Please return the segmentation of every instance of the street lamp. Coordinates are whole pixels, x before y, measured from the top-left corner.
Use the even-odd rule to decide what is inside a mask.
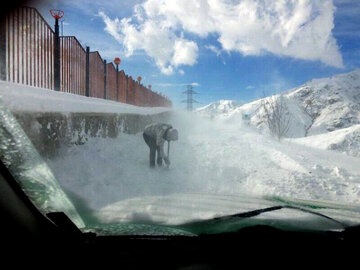
[[[60,48],[59,27],[59,19],[63,18],[64,12],[61,10],[56,9],[52,9],[51,8],[50,13],[55,20],[55,24],[54,47],[54,87],[56,91],[60,91]]]
[[[137,78],[138,83],[140,84],[142,79],[141,75],[140,77],[139,75]]]
[[[117,56],[114,60],[114,63],[117,65],[115,66],[119,66],[121,62],[121,59],[118,57]]]
[[[119,66],[121,62],[121,59],[118,57],[117,56],[114,60],[114,62],[116,66],[116,85],[117,97],[117,101],[119,101]]]

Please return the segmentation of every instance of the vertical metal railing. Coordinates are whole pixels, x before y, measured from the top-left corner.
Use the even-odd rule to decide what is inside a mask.
[[[6,16],[4,30],[6,30],[5,38],[6,64],[6,80],[11,82],[29,85],[43,88],[54,89],[54,75],[52,65],[54,60],[53,43],[54,33],[51,28],[36,9],[28,7],[23,7],[15,10]]]
[[[121,102],[126,103],[126,92],[127,82],[126,75],[123,69],[119,73],[119,97],[118,101]]]
[[[107,66],[107,87],[108,99],[116,101],[117,95],[116,76],[116,70],[113,64],[112,63],[108,63]]]
[[[99,53],[97,51],[95,52],[90,52],[90,65],[89,69],[90,83],[90,96],[92,97],[103,98],[104,80],[104,68],[103,61]]]
[[[61,36],[60,39],[60,91],[72,93],[74,94],[85,95],[85,91],[86,89],[85,85],[86,69],[86,52],[76,38],[72,36]]]

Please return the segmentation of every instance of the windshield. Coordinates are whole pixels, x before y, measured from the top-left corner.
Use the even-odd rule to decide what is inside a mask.
[[[269,1],[265,4],[261,1],[136,0],[132,1],[64,1],[28,1],[7,11],[1,22],[0,49],[0,121],[1,159],[33,202],[42,213],[63,212],[82,230],[106,234],[137,234],[188,235],[234,231],[243,227],[263,224],[287,229],[320,231],[340,229],[360,223],[360,74],[359,49],[360,2],[356,1]]]

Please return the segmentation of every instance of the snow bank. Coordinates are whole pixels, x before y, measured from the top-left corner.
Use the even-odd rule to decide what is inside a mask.
[[[160,107],[153,108],[141,107],[97,98],[93,98],[62,92],[22,85],[8,82],[0,81],[0,95],[4,102],[12,112],[24,111],[39,112],[59,112],[63,113],[78,112],[87,113],[85,112],[98,113],[113,113],[150,114],[155,114],[171,110],[170,108]]]
[[[311,136],[302,138],[292,139],[292,141],[301,144],[321,149],[331,150],[335,150],[341,152],[346,153],[350,155],[360,157],[360,125],[354,125],[354,126],[347,128],[336,130],[332,132],[316,135]]]
[[[0,98],[4,103],[12,112],[19,122],[22,127],[42,156],[52,156],[57,155],[63,145],[80,144],[86,143],[90,137],[109,137],[116,138],[118,134],[123,132],[133,134],[142,131],[147,124],[156,121],[166,121],[167,115],[171,112],[171,108],[146,108],[95,98],[90,98],[72,94],[14,84],[12,83],[0,82]]]

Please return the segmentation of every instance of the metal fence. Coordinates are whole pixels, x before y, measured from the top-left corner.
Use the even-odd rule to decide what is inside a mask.
[[[79,42],[75,37],[70,36],[68,37],[60,37],[60,91],[67,92],[81,95],[85,95],[86,66],[86,52],[83,48]]]
[[[107,99],[118,101],[117,93],[118,93],[117,85],[116,80],[117,72],[113,64],[112,63],[108,63],[107,65],[106,63],[107,71],[107,76],[106,89]]]
[[[172,106],[171,101],[166,97],[156,93],[135,81],[122,70],[118,72],[113,63],[107,63],[102,58],[99,52],[91,52],[88,46],[85,50],[75,36],[58,36],[35,8],[27,7],[20,7],[7,15],[0,30],[0,60],[1,80],[49,89],[56,89],[55,85],[61,85],[57,89],[64,92],[122,102],[139,106]],[[59,40],[59,60],[56,56],[56,40]],[[60,61],[60,68],[56,67],[56,61]]]
[[[97,52],[91,52],[90,55],[89,73],[90,75],[90,96],[93,97],[101,98],[105,98],[104,91],[104,63],[99,53]]]
[[[53,71],[54,51],[53,47],[54,33],[51,28],[42,17],[35,9],[24,7],[15,10],[6,17],[6,49],[6,80],[17,83],[25,84],[33,86],[52,89],[54,81]]]
[[[127,103],[127,88],[128,90],[127,83],[127,77],[124,71],[122,70],[118,73],[119,75],[119,92],[118,101],[122,102]]]

